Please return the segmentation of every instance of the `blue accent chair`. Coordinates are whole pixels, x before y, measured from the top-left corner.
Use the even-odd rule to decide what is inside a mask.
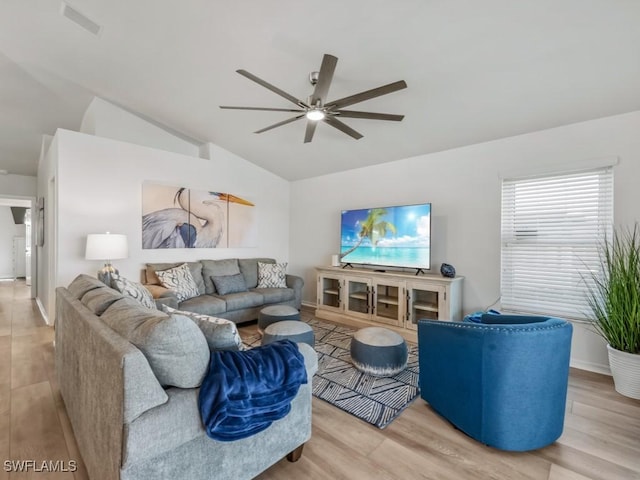
[[[556,318],[515,315],[503,315],[491,313],[470,315],[462,322],[451,322],[422,320],[418,321],[419,383],[422,397],[440,415],[466,434],[482,443],[498,449],[512,451],[526,451],[541,448],[554,442],[562,434],[567,393],[572,326],[569,322]]]

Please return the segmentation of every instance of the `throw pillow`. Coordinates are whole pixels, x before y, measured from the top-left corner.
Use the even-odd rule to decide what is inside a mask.
[[[137,300],[144,306],[148,308],[155,309],[157,308],[151,292],[141,284],[129,280],[124,277],[114,274],[112,286],[121,293]]]
[[[257,288],[286,288],[286,271],[287,263],[274,263],[276,264],[258,262],[258,283]]]
[[[245,349],[235,323],[229,320],[197,313],[177,310],[162,304],[162,308],[165,313],[172,315],[180,315],[189,318],[196,323],[204,335],[211,351],[222,350],[232,350],[236,351]]]
[[[247,286],[245,282],[244,277],[240,272],[239,274],[232,275],[212,276],[211,279],[215,286],[218,295],[225,295],[230,293],[247,292]]]
[[[162,285],[174,292],[179,302],[195,297],[199,295],[198,287],[193,277],[187,264],[186,263],[176,267],[161,271],[155,271]]]
[[[159,311],[144,308],[134,299],[125,297],[110,306],[101,317],[104,323],[137,347],[147,359],[151,368],[161,385],[182,388],[194,388],[200,385],[208,369],[210,357],[207,341],[201,331],[192,320],[180,315],[168,315]]]
[[[123,298],[123,295],[117,291],[104,285],[103,287],[91,290],[84,294],[80,302],[84,305],[96,315],[100,317],[111,304]]]
[[[79,300],[90,290],[91,290],[106,286],[103,282],[94,277],[84,274],[80,274],[75,278],[67,288],[69,290],[73,297]]]

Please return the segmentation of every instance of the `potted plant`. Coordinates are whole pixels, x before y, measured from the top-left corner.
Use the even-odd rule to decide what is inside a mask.
[[[588,288],[588,301],[596,331],[606,340],[610,366],[616,391],[628,397],[640,399],[640,230],[637,223],[633,229],[625,229],[614,232],[611,240],[603,243],[600,252],[601,272],[592,273],[593,284]]]

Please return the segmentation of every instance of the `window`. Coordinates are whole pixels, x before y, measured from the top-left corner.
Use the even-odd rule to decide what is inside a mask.
[[[588,311],[585,282],[589,281],[590,273],[599,271],[598,249],[600,244],[610,237],[613,220],[613,175],[611,167],[578,173],[521,179],[504,180],[502,190],[501,304],[503,309],[515,312],[541,314],[583,320]]]

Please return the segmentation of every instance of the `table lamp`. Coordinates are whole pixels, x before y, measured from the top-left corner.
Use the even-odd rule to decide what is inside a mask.
[[[112,276],[119,273],[117,269],[111,264],[111,260],[118,259],[123,259],[128,257],[128,248],[126,235],[120,234],[112,234],[108,232],[103,234],[91,234],[87,235],[85,258],[88,260],[101,260],[105,261],[104,267],[98,271],[97,278],[110,287],[111,285]]]

